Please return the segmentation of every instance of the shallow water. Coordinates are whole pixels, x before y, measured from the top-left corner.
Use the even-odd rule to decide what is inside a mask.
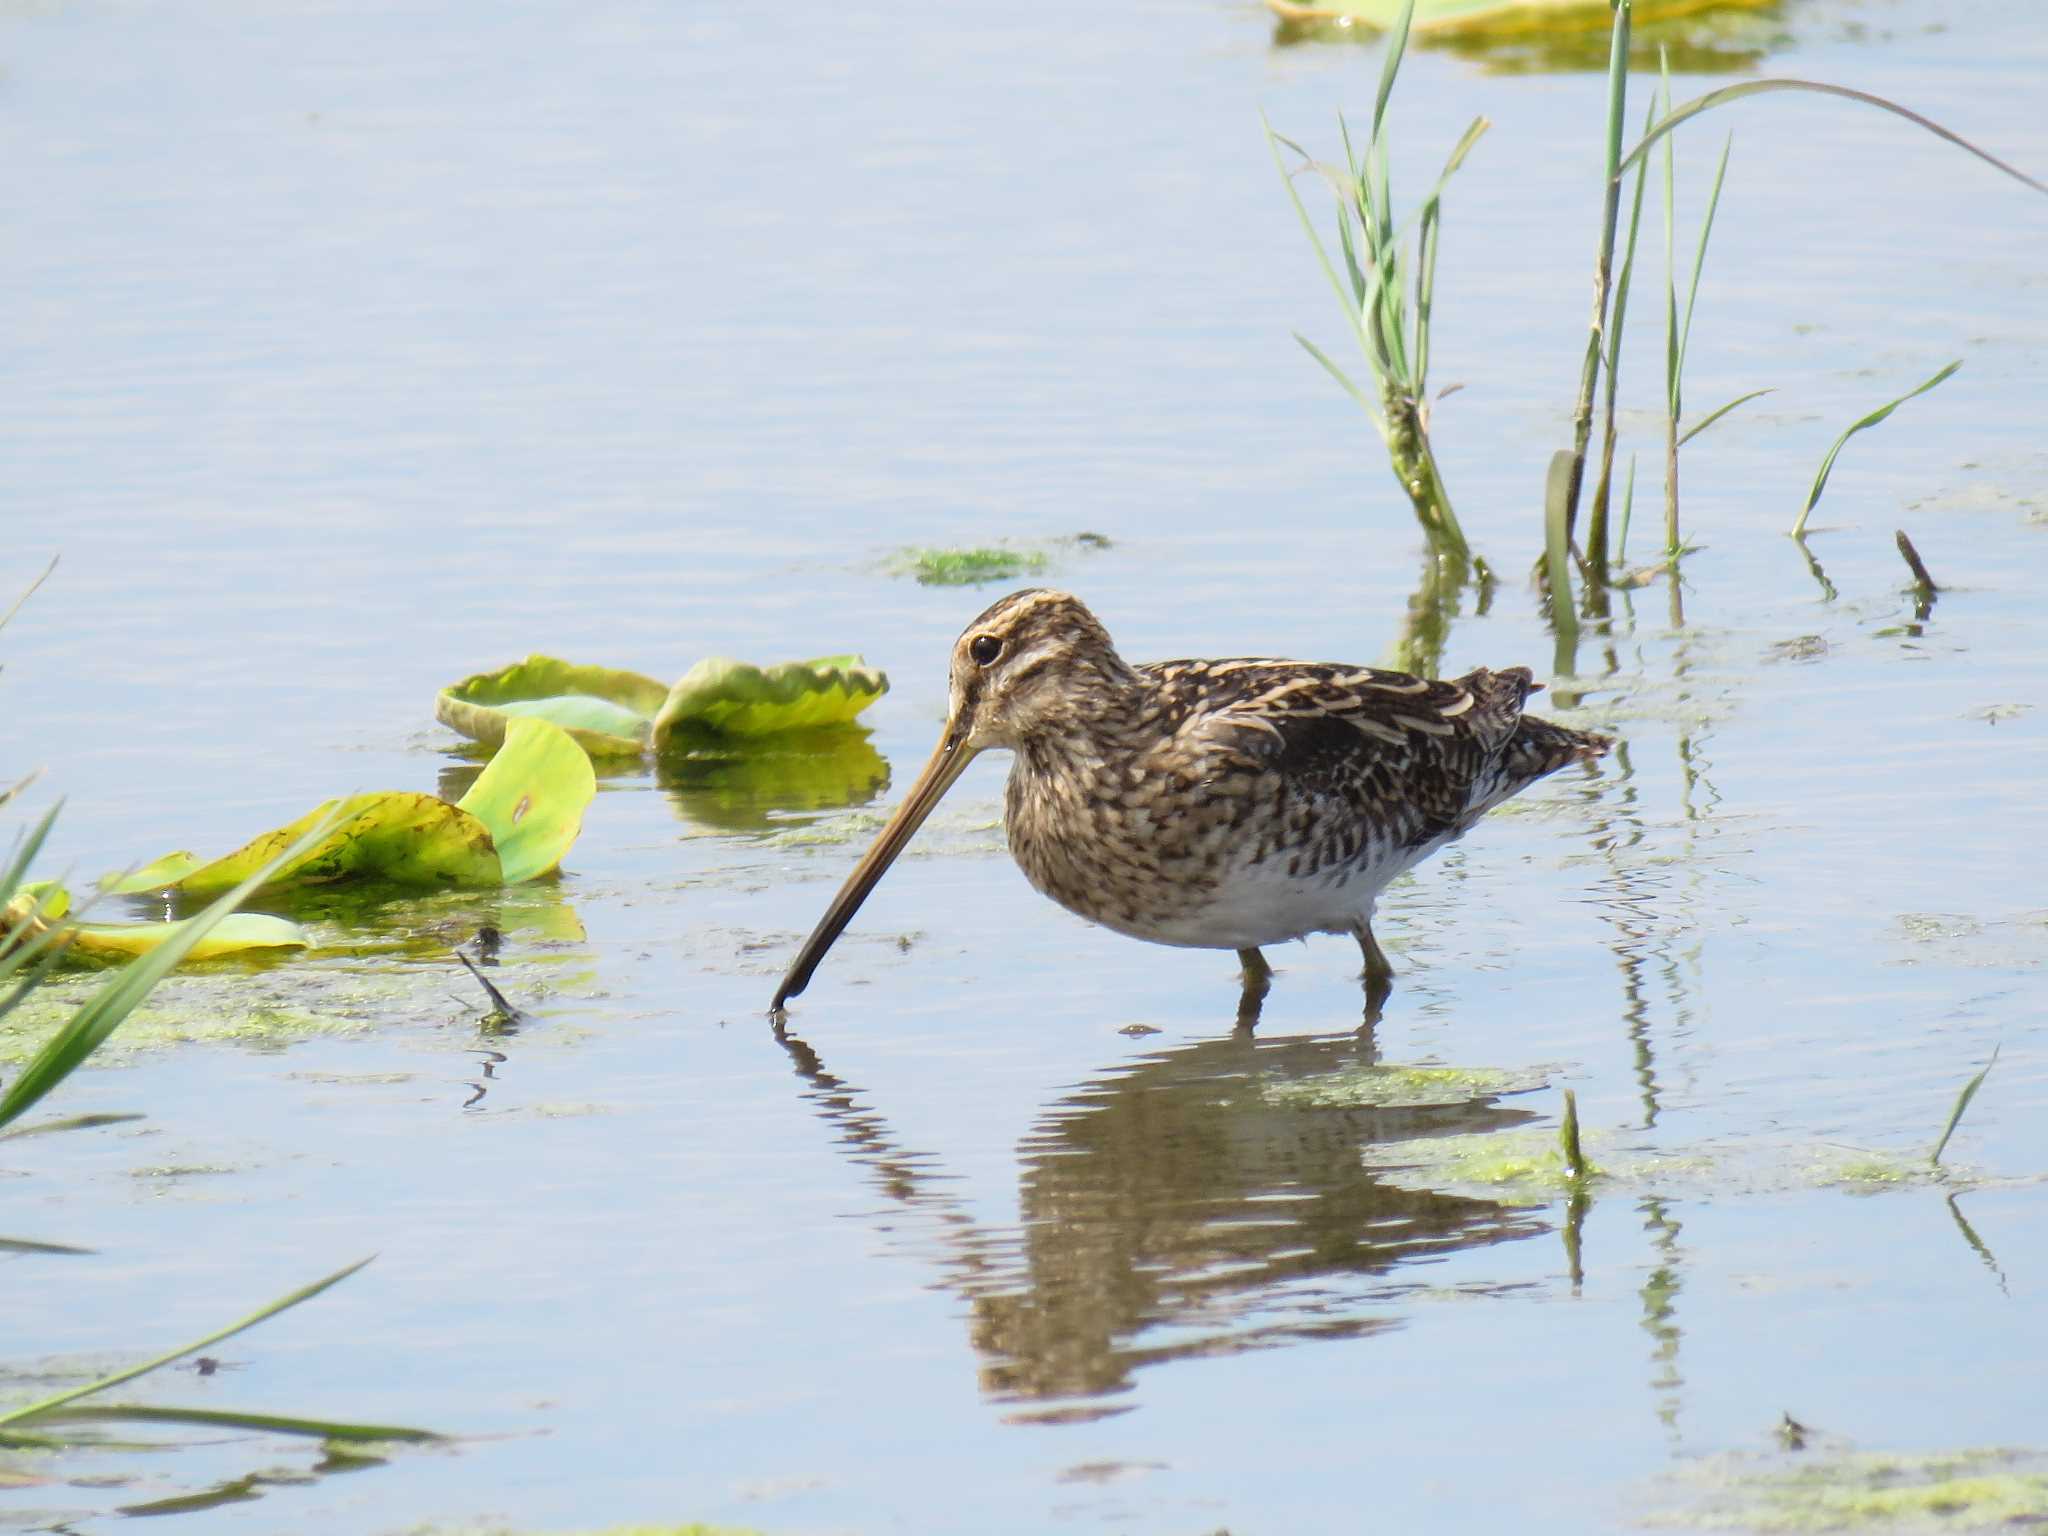
[[[142,1123],[8,1145],[4,1233],[99,1251],[14,1257],[0,1369],[56,1380],[194,1335],[368,1251],[366,1273],[143,1397],[428,1425],[460,1442],[182,1517],[188,1528],[385,1531],[495,1519],[537,1529],[703,1518],[781,1530],[1621,1529],[1682,1501],[1666,1480],[1701,1457],[1769,1449],[1782,1412],[1869,1451],[2040,1444],[2045,1066],[2038,1018],[2048,907],[2035,867],[2048,538],[2048,205],[1898,123],[1791,98],[1743,107],[1687,370],[1695,408],[1775,385],[1687,450],[1684,619],[1651,587],[1577,651],[1576,715],[1626,738],[1599,773],[1553,778],[1389,894],[1380,928],[1402,977],[1373,1043],[1384,1062],[1494,1069],[1547,1090],[1366,1109],[1305,1100],[1361,1066],[1355,949],[1331,939],[1286,950],[1256,1043],[1235,1039],[1232,957],[1145,947],[1084,926],[1030,893],[994,831],[1002,766],[978,764],[825,964],[779,1045],[760,1017],[776,974],[936,735],[951,637],[998,592],[920,587],[883,569],[898,547],[1109,537],[1053,556],[1134,658],[1253,651],[1377,660],[1394,646],[1422,558],[1369,427],[1287,337],[1340,331],[1268,160],[1257,119],[1327,148],[1337,104],[1366,110],[1378,53],[1355,43],[1280,44],[1257,7],[1177,5],[965,14],[933,27],[884,8],[700,14],[656,8],[25,8],[8,17],[7,124],[6,593],[62,550],[60,570],[0,638],[8,765],[46,767],[28,810],[68,796],[48,864],[88,874],[180,847],[220,852],[340,791],[460,787],[433,691],[535,649],[673,678],[711,652],[765,661],[859,648],[895,682],[833,786],[767,784],[713,764],[607,778],[558,885],[317,912],[314,958],[172,982],[164,1010],[198,1041],[122,1049],[63,1091],[60,1110],[143,1110]],[[1437,440],[1467,530],[1504,572],[1534,558],[1543,463],[1565,436],[1586,311],[1600,82],[1419,53],[1401,77],[1397,179],[1414,191],[1477,111],[1496,124],[1450,189],[1439,291]],[[1895,95],[2040,174],[2048,35],[2008,8],[1816,1],[1777,13],[1768,68]],[[159,1456],[98,1452],[28,1465],[45,1482],[0,1493],[0,1521],[108,1529],[112,1510],[318,1456],[244,1438]],[[1389,1171],[1407,1146],[1550,1130],[1568,1085],[1610,1178],[1577,1218],[1556,1190]],[[1532,597],[1515,578],[1452,628],[1443,667],[1558,661]],[[1845,451],[1815,522],[1830,598],[1782,534],[1836,431],[1959,355],[1963,373]],[[1638,295],[1624,428],[1643,455],[1633,547],[1655,545],[1659,339]],[[1844,1181],[1844,1158],[1914,1159],[1995,1045],[2002,1055],[1948,1153],[1959,1183]],[[446,948],[489,921],[508,934],[498,981],[532,1017],[500,1035]],[[1890,535],[1904,526],[1946,589],[1918,621]],[[1708,128],[1684,144],[1682,250],[1718,149]]]

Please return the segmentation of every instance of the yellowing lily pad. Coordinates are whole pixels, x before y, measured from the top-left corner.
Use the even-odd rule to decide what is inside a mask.
[[[1595,28],[1604,35],[1612,22],[1610,0],[1417,0],[1411,31],[1417,38],[1476,39],[1487,38],[1510,39],[1561,29]],[[1348,21],[1385,31],[1397,22],[1405,0],[1267,0],[1269,7],[1287,21]],[[1754,10],[1775,4],[1778,0],[1635,0],[1633,15],[1638,25],[1722,10]]]
[[[309,947],[310,941],[300,926],[280,917],[255,913],[234,913],[220,920],[189,952],[189,959],[207,959],[248,950]],[[145,954],[166,942],[184,928],[184,921],[133,924],[82,924],[74,925],[70,942],[74,951],[83,956],[114,958]]]
[[[500,750],[459,803],[459,808],[484,824],[496,849],[504,885],[519,884],[555,870],[579,835],[583,813],[595,795],[595,775],[589,755],[563,730],[537,718],[514,718],[508,724]]]
[[[510,720],[524,716],[538,717],[563,728],[587,752],[596,756],[634,756],[645,751],[654,715],[662,706],[670,690],[655,679],[629,671],[574,664],[538,654],[498,671],[473,675],[441,691],[436,702],[436,718],[459,733],[491,747],[502,742]]]
[[[388,791],[326,801],[291,823],[256,838],[238,850],[159,884],[137,885],[138,876],[176,870],[178,855],[170,856],[109,887],[118,894],[165,888],[190,897],[207,898],[229,889],[282,852],[332,812],[341,818],[328,834],[276,872],[271,888],[321,883],[367,874],[406,884],[485,886],[503,884],[499,860],[488,829],[475,816],[434,796],[418,792]]]
[[[844,655],[761,668],[726,658],[709,658],[697,664],[673,687],[653,724],[652,741],[658,752],[679,734],[706,731],[732,736],[756,736],[795,729],[848,723],[888,690],[886,675],[866,667],[859,655]]]
[[[12,901],[0,908],[0,949],[17,935],[55,927],[68,956],[87,961],[106,960],[142,955],[166,943],[186,926],[182,921],[129,924],[62,922],[72,905],[69,890],[53,881],[23,884]],[[264,914],[237,913],[222,919],[189,951],[189,958],[204,959],[253,949],[309,947],[309,939],[295,923]]]
[[[589,758],[564,730],[542,719],[517,718],[507,722],[500,750],[459,805],[422,793],[393,790],[334,800],[210,863],[201,864],[188,853],[175,853],[102,885],[111,894],[167,890],[189,897],[208,897],[231,888],[284,851],[330,814],[338,817],[330,831],[278,869],[267,888],[318,885],[358,876],[420,887],[490,887],[530,880],[557,867],[579,831],[582,816],[596,790]]]

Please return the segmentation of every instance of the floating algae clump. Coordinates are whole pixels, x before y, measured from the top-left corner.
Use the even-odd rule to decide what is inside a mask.
[[[2037,1452],[1994,1448],[1918,1455],[1843,1452],[1764,1457],[1744,1455],[1706,1458],[1685,1468],[1672,1479],[1686,1493],[1683,1506],[1650,1512],[1644,1523],[1662,1527],[1763,1532],[1819,1532],[1878,1529],[1901,1532],[2005,1529],[2048,1522],[2048,1458]]]

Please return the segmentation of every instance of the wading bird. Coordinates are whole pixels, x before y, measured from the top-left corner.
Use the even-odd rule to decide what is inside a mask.
[[[1123,934],[1167,945],[1237,950],[1244,976],[1244,1017],[1254,1017],[1271,975],[1260,947],[1323,932],[1352,934],[1362,948],[1370,1016],[1389,993],[1392,971],[1371,929],[1376,899],[1392,880],[1465,832],[1490,808],[1565,765],[1603,756],[1609,740],[1522,714],[1534,681],[1526,668],[1477,669],[1456,680],[1433,680],[1369,667],[1269,659],[1181,660],[1130,666],[1118,655],[1105,628],[1075,596],[1034,588],[1001,599],[969,625],[952,649],[949,716],[934,756],[804,943],[773,997],[774,1012],[798,993],[894,859],[975,755],[999,747],[1015,753],[1005,798],[1008,847],[1033,886],[1072,912]]]

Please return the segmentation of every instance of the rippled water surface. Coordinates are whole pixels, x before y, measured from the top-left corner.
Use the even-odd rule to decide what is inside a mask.
[[[425,1425],[461,1439],[305,1481],[319,1453],[262,1438],[5,1462],[0,1524],[111,1530],[119,1509],[278,1469],[294,1478],[183,1516],[183,1529],[364,1531],[707,1520],[777,1531],[1621,1530],[1687,1504],[1686,1474],[1773,1449],[1785,1413],[1826,1444],[1905,1453],[2043,1445],[2046,895],[2039,824],[2048,644],[2048,204],[1891,118],[1773,97],[1719,115],[1737,133],[1690,349],[1688,407],[1775,388],[1687,448],[1683,609],[1653,584],[1562,656],[1520,576],[1539,551],[1542,467],[1568,434],[1595,234],[1601,81],[1538,56],[1413,55],[1396,94],[1397,182],[1419,192],[1473,114],[1495,124],[1449,190],[1438,296],[1436,441],[1467,529],[1504,576],[1484,615],[1466,597],[1440,664],[1535,665],[1560,709],[1625,741],[1599,771],[1560,773],[1388,893],[1379,926],[1401,978],[1369,1041],[1348,941],[1288,948],[1256,1039],[1236,1035],[1233,957],[1139,946],[1035,897],[1001,850],[999,761],[975,766],[826,963],[778,1042],[761,1016],[777,975],[937,733],[950,640],[999,591],[922,586],[888,569],[908,545],[1041,548],[1135,658],[1256,652],[1378,661],[1400,640],[1423,554],[1370,427],[1288,337],[1343,340],[1258,124],[1334,149],[1334,109],[1368,110],[1379,52],[1355,38],[1283,39],[1254,4],[1019,9],[42,5],[0,17],[3,604],[59,551],[59,570],[0,637],[1,778],[43,767],[14,824],[67,797],[46,863],[87,874],[181,847],[220,852],[338,792],[459,787],[466,771],[430,710],[441,685],[536,650],[673,678],[707,653],[767,661],[857,649],[892,675],[869,737],[797,778],[714,761],[606,776],[561,881],[507,893],[316,907],[314,956],[173,979],[155,1015],[57,1102],[146,1120],[7,1146],[0,1233],[97,1251],[9,1257],[0,1385],[21,1398],[192,1336],[368,1251],[376,1265],[148,1398]],[[1907,101],[2037,174],[2048,173],[2048,31],[2023,8],[1916,0],[1788,0],[1676,61],[1838,80]],[[1646,241],[1624,381],[1641,556],[1660,540],[1661,231]],[[1820,580],[1783,533],[1836,432],[1958,356],[1962,373],[1847,449],[1816,517]],[[1504,1167],[1548,1148],[1569,1086],[1605,1178],[1580,1203]],[[497,980],[530,1016],[497,1034],[449,950],[488,922],[507,935]],[[1711,118],[1681,144],[1682,261],[1719,145]],[[2002,1053],[1933,1180],[1910,1171],[1994,1046]],[[1904,526],[1944,589],[1918,616],[1891,535]]]

